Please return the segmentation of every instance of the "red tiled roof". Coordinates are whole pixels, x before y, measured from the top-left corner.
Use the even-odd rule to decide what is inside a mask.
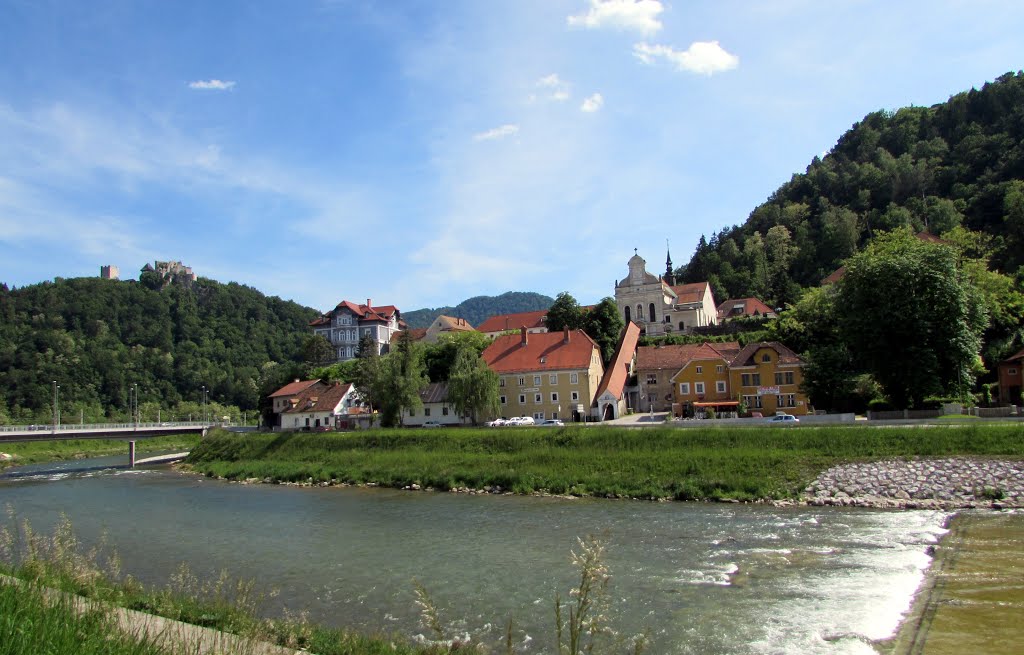
[[[502,373],[589,369],[593,352],[598,346],[590,337],[580,330],[569,331],[569,343],[565,343],[565,332],[526,334],[527,344],[522,346],[522,334],[499,335],[481,354],[488,366],[497,373]]]
[[[533,329],[545,327],[544,320],[548,310],[535,311],[497,315],[488,318],[477,327],[477,331],[486,333],[507,331],[512,330],[518,330],[522,327]]]
[[[291,408],[282,413],[320,412],[333,412],[352,388],[352,383],[337,383],[321,388],[309,388],[301,394]]]
[[[677,297],[676,304],[699,302],[702,301],[709,283],[705,282],[692,283],[670,287]]]
[[[686,363],[695,359],[711,359],[722,358],[728,360],[730,352],[739,352],[739,346],[737,342],[728,342],[713,344],[706,343],[698,344],[679,344],[659,346],[644,346],[637,349],[637,368],[641,370],[664,369],[678,370],[682,368]]]
[[[784,364],[802,364],[803,360],[793,351],[779,342],[760,342],[756,343],[750,343],[734,356],[731,366],[745,366],[758,364],[753,359],[756,352],[763,348],[771,348],[777,352],[779,356],[779,363]]]
[[[756,311],[757,315],[775,314],[774,310],[757,298],[751,297],[746,298],[727,300],[719,304],[717,312],[719,320],[743,316],[754,316]],[[738,305],[742,305],[741,311],[737,312],[735,310]]]
[[[340,310],[346,309],[357,317],[359,321],[384,322],[389,322],[398,312],[397,308],[393,305],[381,306],[371,306],[364,304],[358,304],[345,300],[343,300],[331,311],[316,319],[309,324],[315,326],[329,324],[331,315]]]
[[[437,318],[441,323],[441,331],[473,331],[474,329],[472,325],[462,318],[453,317],[442,315]]]
[[[296,380],[288,384],[271,394],[270,395],[271,398],[277,397],[298,395],[314,385],[322,382],[318,379],[304,381]]]
[[[595,400],[608,390],[616,399],[621,398],[629,375],[629,365],[635,354],[640,334],[640,329],[638,325],[630,321],[625,328],[612,361],[597,390]]]
[[[412,341],[418,341],[424,339],[427,333],[427,328],[415,328],[401,331],[395,331],[391,336],[391,342],[397,343],[399,336],[403,334],[404,331]]]
[[[836,283],[844,276],[846,271],[845,266],[841,266],[832,273],[821,281],[820,285],[823,286]]]

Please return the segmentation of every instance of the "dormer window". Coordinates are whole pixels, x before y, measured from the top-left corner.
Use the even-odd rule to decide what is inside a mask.
[[[769,354],[767,353],[766,353],[762,355],[762,357],[761,361],[765,363],[767,363],[771,362],[771,358]]]

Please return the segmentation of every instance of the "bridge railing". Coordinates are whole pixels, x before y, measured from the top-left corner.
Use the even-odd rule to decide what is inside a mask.
[[[169,431],[176,427],[186,427],[190,428],[205,427],[212,427],[218,423],[198,421],[166,421],[164,422],[132,422],[110,423],[76,424],[63,424],[56,426],[49,424],[10,425],[0,426],[0,432],[61,432],[65,431],[72,432],[114,430],[123,430],[142,429],[146,430],[159,429],[165,429]]]

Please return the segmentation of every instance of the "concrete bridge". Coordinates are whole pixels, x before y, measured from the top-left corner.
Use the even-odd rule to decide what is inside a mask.
[[[187,422],[85,424],[0,426],[0,443],[10,443],[44,441],[94,439],[121,440],[128,442],[129,466],[136,466],[135,448],[137,440],[176,434],[199,434],[204,436],[214,423],[190,421]]]

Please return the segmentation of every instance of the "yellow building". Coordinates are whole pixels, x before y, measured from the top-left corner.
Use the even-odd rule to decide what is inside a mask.
[[[550,333],[530,333],[523,327],[518,334],[499,335],[483,352],[481,356],[490,368],[499,376],[500,398],[500,415],[505,418],[528,416],[537,420],[556,419],[583,421],[589,416],[603,372],[599,346],[581,330]]]

